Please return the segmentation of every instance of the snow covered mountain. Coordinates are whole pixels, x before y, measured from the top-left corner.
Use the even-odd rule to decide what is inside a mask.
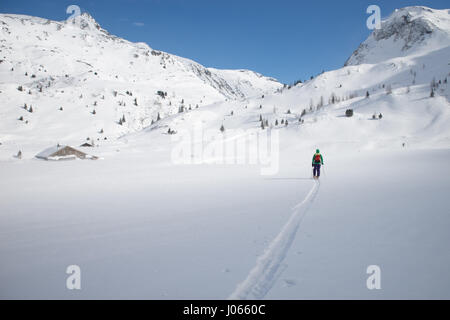
[[[344,65],[356,65],[366,63],[375,64],[392,58],[418,54],[423,54],[435,50],[448,47],[450,40],[450,17],[449,10],[438,10],[420,6],[398,9],[382,22],[382,26],[380,30],[375,30],[366,41],[365,40]]]
[[[450,217],[448,213],[450,205],[450,111],[448,78],[450,74],[449,11],[410,7],[397,11],[358,48],[343,68],[322,73],[310,81],[282,89],[278,83],[251,72],[207,69],[191,61],[150,49],[146,44],[134,44],[107,34],[88,15],[75,25],[22,16],[1,15],[0,62],[0,298],[5,299],[226,299],[449,299],[450,277],[441,267],[450,264]],[[80,150],[99,157],[99,161],[42,161],[34,156],[58,143],[75,146],[85,142],[88,136],[98,147]],[[67,290],[65,273],[69,265],[82,268],[82,290]],[[312,180],[311,156],[320,147],[325,163],[320,180]],[[380,267],[382,290],[368,290],[369,265]],[[273,177],[263,176],[261,168],[273,167]],[[353,109],[353,117],[346,117],[347,109]],[[13,158],[21,149],[22,159]]]
[[[205,106],[214,102],[259,96],[278,90],[282,85],[275,80],[247,70],[224,70],[208,69],[193,61],[153,49],[143,43],[133,43],[109,34],[89,14],[85,13],[71,21],[57,22],[31,16],[0,14],[0,84],[1,142],[5,142],[12,133],[19,140],[37,136],[46,141],[81,139],[88,137],[100,139],[112,139],[131,131],[140,130],[158,119],[158,114],[163,118],[179,112],[180,108],[187,110]],[[100,131],[105,132],[103,136],[97,136]],[[56,127],[65,128],[58,131]]]

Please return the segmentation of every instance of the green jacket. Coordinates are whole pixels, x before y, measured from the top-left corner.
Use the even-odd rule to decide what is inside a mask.
[[[319,164],[323,165],[323,158],[321,154],[320,153],[318,154],[317,153],[313,155],[312,162],[313,166],[315,164]],[[316,162],[315,159],[316,155],[321,155],[320,156],[320,160],[321,158],[320,162]]]

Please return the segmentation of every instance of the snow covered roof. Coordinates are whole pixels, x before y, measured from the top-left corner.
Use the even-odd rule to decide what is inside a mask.
[[[35,156],[38,158],[47,158],[54,154],[55,153],[63,149],[68,146],[62,146],[58,145],[46,149],[41,152]]]
[[[35,157],[46,160],[53,160],[72,159],[76,158],[85,159],[98,159],[94,156],[90,156],[85,153],[74,148],[69,146],[62,146],[59,145],[46,149],[37,155]]]

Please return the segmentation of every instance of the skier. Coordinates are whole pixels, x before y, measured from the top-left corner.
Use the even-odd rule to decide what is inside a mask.
[[[321,154],[319,149],[317,149],[315,154],[313,156],[312,163],[314,179],[319,179],[320,175],[320,169],[323,164],[323,158]]]

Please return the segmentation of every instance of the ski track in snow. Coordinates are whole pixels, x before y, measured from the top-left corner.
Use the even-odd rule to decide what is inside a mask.
[[[263,299],[272,287],[275,281],[287,266],[283,262],[292,243],[295,238],[298,229],[303,218],[313,203],[319,190],[320,182],[316,181],[304,200],[298,204],[292,209],[293,213],[288,221],[274,240],[270,244],[265,251],[263,255],[259,257],[254,268],[250,272],[245,280],[239,284],[233,293],[229,296],[229,300]]]

